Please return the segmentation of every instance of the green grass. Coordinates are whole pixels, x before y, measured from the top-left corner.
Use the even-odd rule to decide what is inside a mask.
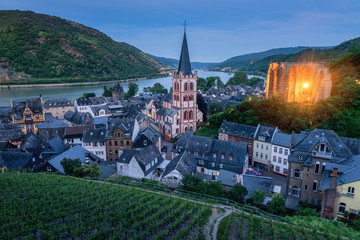
[[[206,206],[126,187],[78,179],[54,174],[4,173],[0,175],[0,239],[33,239],[37,233],[42,233],[44,238],[55,239],[63,238],[82,239],[160,239],[168,238],[185,239],[188,235],[195,236],[200,236],[199,231],[208,220],[212,210]]]

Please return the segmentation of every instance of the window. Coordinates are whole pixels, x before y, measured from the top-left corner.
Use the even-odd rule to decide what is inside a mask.
[[[274,147],[274,152],[277,153],[277,147]]]
[[[327,162],[323,162],[321,172],[321,174],[323,174],[325,169],[326,163]]]
[[[189,97],[189,101],[193,101],[194,99],[193,95],[190,95]]]
[[[299,196],[300,189],[298,187],[294,186],[292,189],[291,195],[292,194],[294,196]]]
[[[260,157],[263,158],[263,153],[260,153]]]
[[[130,145],[130,141],[126,141],[126,145],[129,146]]]
[[[283,162],[284,165],[287,165],[287,159],[284,159]]]
[[[282,158],[280,157],[278,157],[278,163],[282,164],[280,163],[282,163]]]
[[[307,173],[310,173],[310,169],[311,168],[307,167]]]
[[[187,118],[187,111],[185,111],[184,114],[184,120],[188,119]]]
[[[276,162],[276,156],[273,156],[273,162]]]
[[[261,144],[261,149],[263,149],[263,144]]]
[[[216,158],[216,152],[213,152],[213,157]]]
[[[259,143],[258,144],[257,142],[256,147],[259,148]]]
[[[283,150],[282,148],[279,148],[279,154],[282,154]]]
[[[117,146],[118,144],[118,142],[116,141],[114,141],[114,145]]]
[[[193,83],[190,83],[190,90],[193,90]]]
[[[204,165],[204,161],[203,160],[199,160],[199,165]]]
[[[344,214],[344,213],[346,209],[346,204],[344,203],[340,203],[339,206],[338,213],[343,214]]]
[[[143,140],[143,145],[146,146],[147,146],[147,140]]]
[[[124,144],[124,142],[122,141],[120,141],[120,146],[123,146]]]
[[[301,173],[299,169],[295,169],[294,172],[294,177],[296,178],[300,178],[301,174]]]
[[[283,173],[287,175],[288,171],[288,169],[284,168],[283,171]]]
[[[96,147],[97,146],[97,142],[93,142],[93,146]]]
[[[118,150],[115,150],[115,154],[118,155]]]
[[[108,143],[109,146],[112,146],[112,142],[110,140]]]
[[[319,174],[320,168],[320,163],[321,162],[317,161],[315,167],[315,174]]]
[[[316,192],[317,190],[318,181],[316,179],[313,183],[313,191]]]
[[[265,154],[265,159],[268,159],[268,154]]]
[[[225,154],[223,152],[221,155],[221,159],[224,159],[225,158]]]
[[[215,167],[215,163],[212,163],[212,167]]]
[[[305,185],[304,188],[305,191],[308,191],[308,185]]]
[[[258,157],[258,152],[256,152],[256,157]]]
[[[353,187],[348,187],[348,194],[353,195],[354,195],[355,188]]]
[[[192,111],[189,111],[189,119],[192,119]]]
[[[275,170],[276,172],[280,172],[280,167],[278,166],[276,166]]]
[[[183,98],[184,101],[187,101],[188,99],[187,95],[186,94]]]
[[[268,145],[266,145],[266,150],[268,150]]]
[[[220,164],[220,168],[223,168],[223,164]]]
[[[229,156],[229,160],[233,160],[233,155],[231,153]]]
[[[288,155],[288,149],[285,149],[285,155]]]
[[[184,89],[186,92],[188,87],[186,86],[188,86],[186,82],[184,85]]]

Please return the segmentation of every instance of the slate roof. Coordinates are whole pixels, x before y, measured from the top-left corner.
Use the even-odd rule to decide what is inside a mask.
[[[14,145],[9,142],[0,142],[0,152],[6,151],[9,150],[17,150],[18,148]]]
[[[8,152],[4,152],[0,153],[0,162],[1,162],[9,169],[17,169],[15,170],[24,169],[33,169],[34,167],[42,162],[41,160],[33,155],[33,153],[28,153],[16,151],[6,151]]]
[[[270,142],[274,145],[282,146],[288,148],[292,147],[291,146],[291,140],[292,136],[291,134],[287,134],[280,132],[276,132],[278,133],[275,133],[273,140]]]
[[[137,104],[131,104],[127,106],[124,110],[124,111],[126,118],[132,118],[132,119],[137,117],[138,115],[142,113],[140,106]]]
[[[322,179],[319,188],[319,190],[324,190],[329,188],[330,186],[330,175],[332,172],[333,168],[337,168],[338,170],[337,186],[353,182],[360,181],[360,155],[356,155],[352,157],[340,163],[341,164],[327,163],[325,166],[325,170],[322,176]]]
[[[245,186],[248,191],[248,196],[247,194],[246,198],[250,198],[252,197],[255,190],[259,190],[264,192],[266,197],[268,194],[269,196],[271,186],[272,184],[272,178],[269,177],[257,176],[246,174],[244,175],[243,176],[243,186]]]
[[[145,177],[148,174],[155,168],[164,160],[156,146],[152,144],[148,146],[149,147],[138,149],[140,150],[124,150],[123,154],[119,157],[118,162],[121,163],[126,163],[128,164],[131,160],[133,156],[138,163],[144,173]],[[158,162],[146,171],[144,167],[156,158],[158,158]]]
[[[162,116],[168,116],[173,117],[179,110],[179,108],[173,107],[170,109],[164,107],[162,108],[158,111],[157,112],[156,114]]]
[[[62,121],[47,114],[45,114],[45,121],[44,123],[40,123],[37,125],[39,129],[40,128],[50,128],[65,127],[69,126],[69,125]]]
[[[15,119],[22,119],[22,115],[26,107],[29,107],[33,114],[42,114],[43,110],[42,101],[41,103],[41,98],[30,98],[25,101],[21,102],[12,101],[12,112]]]
[[[88,129],[92,129],[92,126],[76,126],[72,127],[66,127],[64,133],[64,138],[81,138],[83,134],[84,131]]]
[[[133,146],[133,148],[142,148],[146,147],[151,144],[155,144],[161,136],[161,134],[151,127],[147,127],[143,132],[140,132],[134,141]]]
[[[65,131],[65,127],[50,128],[48,127],[46,128],[39,128],[38,135],[40,141],[42,145],[44,145],[51,139],[57,136],[58,136],[63,139]]]
[[[295,146],[295,150],[297,151],[310,152],[317,144],[322,143],[327,143],[330,147],[335,157],[343,158],[347,158],[352,156],[353,155],[347,146],[343,143],[341,139],[334,131],[330,130],[319,129],[315,129],[309,133],[306,137]]]
[[[83,141],[84,143],[91,142],[97,142],[104,143],[107,136],[107,130],[104,128],[100,128],[102,129],[88,129],[83,132]]]
[[[102,170],[102,174],[98,177],[101,179],[104,179],[109,177],[116,173],[116,163],[113,161],[100,161],[102,162],[98,162],[98,165],[101,170]]]
[[[31,132],[29,132],[25,137],[23,142],[20,148],[23,149],[32,149],[41,148],[41,144],[39,138],[36,136]]]
[[[344,137],[340,137],[340,138],[345,145],[349,148],[353,155],[360,155],[360,139],[348,138]]]
[[[235,123],[231,122],[224,121],[219,129],[219,133],[223,133],[243,138],[249,139],[253,139],[256,131],[257,127],[248,125]]]
[[[233,187],[234,185],[238,184],[237,179],[237,173],[229,171],[222,169],[220,169],[219,174],[218,178],[217,176],[217,181],[219,181],[224,185]]]
[[[179,62],[178,71],[177,73],[179,74],[180,72],[185,75],[189,75],[192,74],[190,61],[187,42],[186,36],[186,32],[184,32],[184,34],[182,46],[180,58]]]
[[[161,177],[165,177],[170,173],[175,170],[179,172],[181,175],[190,174],[195,174],[196,172],[196,164],[197,164],[196,160],[192,154],[187,151],[184,151],[176,157],[170,161],[170,162],[166,167],[164,172]]]
[[[93,118],[90,113],[72,112],[74,111],[69,110],[69,111],[65,113],[64,118],[65,119],[70,122],[72,122],[78,125],[90,125],[93,119]]]
[[[133,119],[126,119],[118,118],[114,118],[110,120],[108,130],[109,130],[109,134],[113,132],[114,130],[119,128],[124,134],[128,134],[130,136],[127,138],[131,138],[133,133],[135,122],[135,120]]]
[[[247,148],[247,143],[225,141],[199,136],[194,135],[192,131],[188,131],[179,138],[179,139],[173,146],[171,150],[173,152],[180,153],[185,150],[189,151],[197,159],[207,160],[207,161],[224,164],[223,169],[239,173],[241,173],[245,164],[246,157],[248,153]],[[216,163],[216,167],[212,167],[208,166],[208,168],[220,170],[220,167]],[[232,156],[232,160],[230,160],[230,156]],[[213,156],[215,152],[216,157]]]
[[[153,128],[151,126],[147,127],[143,132],[142,130],[142,134],[146,136],[152,143],[156,143],[161,136],[161,134]]]
[[[74,104],[69,100],[65,98],[58,98],[54,99],[51,99],[44,102],[44,107],[46,108],[59,107],[74,106]]]
[[[266,142],[270,143],[273,138],[274,133],[277,131],[277,128],[263,125],[259,125],[255,134],[254,140],[259,140],[259,136],[265,137],[265,142]]]
[[[173,97],[172,93],[168,93],[168,95],[167,93],[163,101],[170,103],[173,103]]]
[[[101,161],[101,159],[95,155],[88,151],[86,149],[79,145],[75,145],[66,151],[50,159],[48,162],[61,173],[65,173],[63,168],[61,164],[61,161],[65,158],[76,159],[80,159],[81,163],[85,163],[87,159],[87,157],[89,157],[91,161]]]
[[[17,140],[22,139],[24,135],[20,128],[19,128],[18,124],[14,123],[9,123],[11,124],[0,124],[0,141],[6,141]]]
[[[110,114],[110,111],[107,106],[103,105],[99,106],[92,106],[90,107],[95,116],[98,116],[101,110],[104,110],[105,112],[105,114]]]
[[[105,98],[101,96],[102,97],[93,97],[82,99],[76,99],[77,105],[79,106],[83,106],[98,105],[105,104],[106,102]]]
[[[51,153],[58,154],[59,154],[65,151],[66,147],[62,140],[58,135],[47,142],[47,144],[44,149],[43,154]]]

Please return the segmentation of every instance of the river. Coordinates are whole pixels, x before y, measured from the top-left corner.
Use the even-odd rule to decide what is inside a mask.
[[[44,101],[55,98],[62,98],[64,97],[72,101],[81,96],[87,92],[94,92],[97,96],[101,96],[103,92],[103,85],[112,86],[115,84],[103,84],[92,85],[74,86],[51,87],[47,88],[42,87],[16,88],[0,88],[0,106],[10,106],[10,100],[17,101],[22,101],[31,98],[37,97],[41,94]],[[167,77],[142,80],[134,81],[139,87],[139,92],[142,92],[144,87],[151,87],[157,82],[161,84],[169,90],[172,85],[172,77],[171,76]],[[204,78],[212,76],[219,76],[225,84],[234,73],[216,72],[210,71],[198,70],[198,76]],[[128,89],[128,85],[127,81],[120,84],[124,89],[125,93]],[[253,77],[253,75],[248,75],[249,78]]]

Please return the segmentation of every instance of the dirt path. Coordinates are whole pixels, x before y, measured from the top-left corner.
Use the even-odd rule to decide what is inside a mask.
[[[211,236],[205,235],[207,236],[207,240],[217,240],[217,233],[219,225],[222,219],[232,213],[232,210],[230,209],[225,209],[225,212],[221,215],[215,219],[215,223],[213,229],[211,233]]]

